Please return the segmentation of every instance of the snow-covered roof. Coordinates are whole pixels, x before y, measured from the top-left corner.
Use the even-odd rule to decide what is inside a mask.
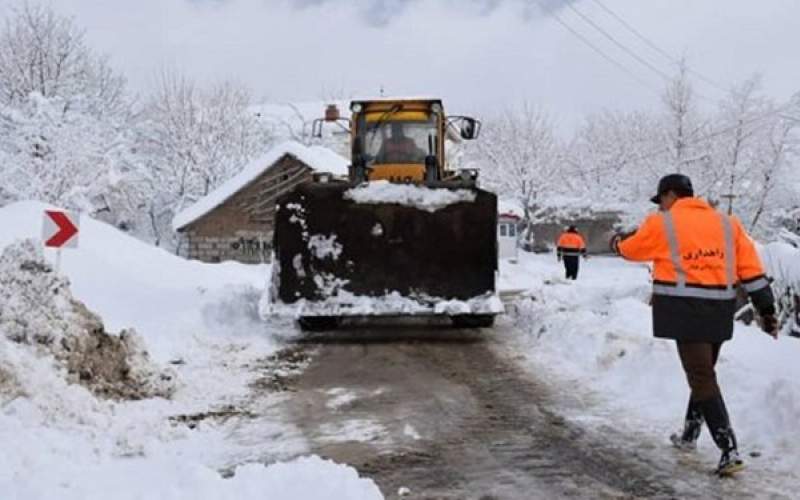
[[[246,186],[257,179],[262,173],[286,155],[290,155],[316,171],[321,172],[327,172],[337,176],[348,176],[349,160],[322,146],[313,146],[309,147],[294,141],[287,141],[277,145],[260,157],[250,162],[243,170],[210,193],[176,215],[172,222],[173,229],[179,230],[207,214],[225,202]]]
[[[498,198],[498,214],[503,215],[512,215],[520,218],[524,218],[524,210],[518,202],[502,198]]]
[[[327,147],[319,145],[314,145],[306,148],[310,154],[303,158],[298,158],[315,170],[321,172],[327,172],[339,176],[344,177],[348,176],[348,172],[351,161]],[[310,163],[312,160],[314,163]]]

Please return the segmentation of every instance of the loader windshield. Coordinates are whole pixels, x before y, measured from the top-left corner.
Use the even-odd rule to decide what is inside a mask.
[[[420,164],[425,162],[425,157],[429,154],[428,147],[429,137],[436,137],[436,121],[432,119],[427,121],[386,120],[367,124],[366,154],[372,159],[374,164],[401,164],[405,163]]]

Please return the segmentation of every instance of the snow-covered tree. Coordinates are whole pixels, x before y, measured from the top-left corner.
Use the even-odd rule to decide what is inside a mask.
[[[705,130],[706,124],[700,115],[696,103],[696,96],[688,76],[688,67],[682,59],[677,75],[667,86],[662,97],[667,112],[665,120],[666,131],[671,151],[672,171],[685,174],[686,166],[694,163],[696,158],[703,156],[697,154],[697,149]]]
[[[760,93],[760,77],[755,76],[732,88],[728,97],[721,102],[718,112],[713,116],[714,130],[709,155],[708,167],[704,178],[703,195],[713,201],[718,202],[721,209],[739,216],[752,232],[767,236],[775,230],[776,217],[768,216],[788,201],[784,187],[790,174],[790,165],[796,154],[795,136],[797,123],[783,115],[781,107]]]
[[[770,104],[758,94],[760,79],[756,76],[733,88],[728,98],[721,103],[719,117],[714,121],[727,132],[716,139],[719,146],[716,156],[714,171],[718,173],[716,182],[710,186],[707,195],[717,199],[724,198],[727,212],[732,213],[735,198],[746,195],[745,191],[759,188],[753,181],[759,177],[756,170],[759,146],[763,145],[763,119],[769,111]]]
[[[639,112],[606,112],[588,116],[582,126],[578,128],[568,150],[567,158],[571,168],[567,174],[576,179],[575,194],[596,203],[611,200],[617,202],[636,203],[647,198],[659,176],[663,174],[664,166],[668,161],[668,153],[658,151],[664,147],[659,119],[651,113]]]
[[[94,54],[85,41],[83,32],[71,18],[58,15],[51,7],[25,2],[12,9],[0,33],[0,103],[8,105],[24,105],[31,94],[37,94],[45,98],[60,98],[66,112],[73,107],[79,107],[95,116],[124,112],[128,109],[125,97],[125,79],[111,69],[107,57]]]
[[[105,205],[101,199],[111,184],[124,175],[130,156],[130,138],[122,123],[109,119],[100,119],[77,108],[65,112],[65,100],[59,97],[46,98],[37,93],[33,93],[15,107],[0,105],[0,156],[2,163],[0,170],[0,204],[22,199],[36,199],[93,213]]]
[[[476,147],[482,170],[482,177],[488,187],[501,194],[513,198],[525,211],[526,222],[532,219],[531,208],[540,203],[551,194],[563,192],[568,179],[559,173],[564,164],[561,145],[555,135],[553,122],[549,115],[541,108],[526,104],[515,110],[508,110],[496,117],[488,120],[483,128],[484,132]]]
[[[0,204],[21,199],[37,199],[95,214],[100,210],[114,210],[103,197],[110,187],[124,176],[131,153],[129,129],[132,117],[125,90],[125,79],[111,69],[105,58],[92,52],[72,19],[57,15],[51,8],[25,3],[13,9],[0,30],[0,166]]]
[[[765,131],[765,141],[762,147],[762,152],[756,159],[757,181],[761,187],[752,197],[748,223],[751,229],[757,229],[762,222],[775,222],[779,225],[786,225],[784,221],[794,212],[795,221],[800,221],[800,177],[796,173],[797,165],[791,162],[797,162],[799,149],[796,137],[799,124],[781,117],[771,120]],[[764,215],[772,216],[766,219]],[[795,229],[800,229],[796,224]]]
[[[173,237],[169,222],[175,213],[205,195],[238,172],[248,161],[268,148],[271,142],[270,134],[250,110],[251,98],[246,88],[230,82],[219,83],[208,89],[199,88],[191,79],[174,71],[163,71],[159,78],[156,89],[145,106],[143,121],[137,127],[139,148],[143,162],[139,167],[138,191],[146,192],[146,211],[153,239],[158,244],[172,242]]]

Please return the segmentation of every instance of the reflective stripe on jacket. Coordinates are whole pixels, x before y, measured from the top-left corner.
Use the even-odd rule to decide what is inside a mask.
[[[579,233],[565,232],[562,233],[557,242],[557,251],[559,256],[578,256],[586,253],[586,246],[583,238]]]
[[[758,310],[765,310],[772,305],[772,294],[754,244],[737,218],[719,213],[700,198],[684,198],[677,201],[669,211],[650,215],[632,236],[620,242],[619,253],[631,261],[653,261],[653,302],[654,328],[656,336],[689,340],[720,341],[730,338],[733,327],[733,315],[736,303],[736,288],[739,284],[750,294]]]

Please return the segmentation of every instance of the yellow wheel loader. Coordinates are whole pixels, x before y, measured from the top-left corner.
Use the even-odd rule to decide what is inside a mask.
[[[342,119],[332,107],[315,125],[315,129],[327,122],[337,122],[351,132],[351,163],[347,180],[319,173],[313,182],[304,183],[279,199],[275,221],[272,275],[267,307],[268,314],[295,317],[303,330],[334,329],[344,317],[379,316],[449,316],[457,327],[488,327],[503,309],[495,290],[497,263],[497,196],[476,186],[477,171],[451,171],[446,164],[445,139],[470,140],[478,137],[481,122],[469,117],[446,116],[440,99],[382,99],[352,101],[350,119]]]

